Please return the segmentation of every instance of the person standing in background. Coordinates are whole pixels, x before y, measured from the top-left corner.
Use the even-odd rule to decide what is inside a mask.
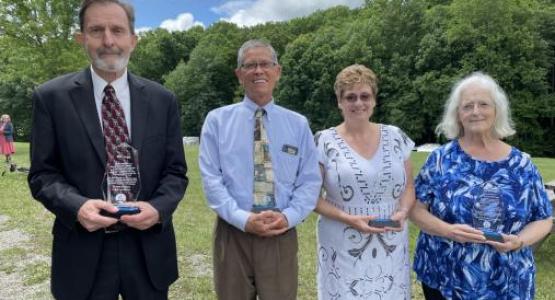
[[[9,164],[11,163],[12,155],[15,154],[14,139],[14,127],[12,123],[9,115],[5,114],[0,117],[0,149],[1,153],[5,156],[5,162]]]

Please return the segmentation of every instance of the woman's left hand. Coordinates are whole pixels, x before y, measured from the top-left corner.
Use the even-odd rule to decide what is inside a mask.
[[[403,210],[397,210],[392,214],[391,219],[391,220],[399,222],[400,226],[396,228],[394,227],[387,227],[387,229],[391,231],[395,231],[399,232],[403,230],[405,221],[406,221],[408,215],[407,211]]]
[[[499,242],[488,240],[485,243],[490,245],[496,249],[498,251],[504,253],[506,252],[518,250],[522,248],[524,243],[523,242],[518,235],[510,235],[502,234],[502,235],[504,242]]]

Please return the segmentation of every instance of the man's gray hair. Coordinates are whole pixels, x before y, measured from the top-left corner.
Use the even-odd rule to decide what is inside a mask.
[[[85,27],[84,29],[85,15],[87,10],[91,5],[96,4],[104,4],[102,5],[111,4],[115,4],[120,6],[125,12],[127,16],[128,20],[128,24],[131,34],[135,34],[135,15],[133,6],[129,2],[125,0],[83,0],[81,6],[79,13],[79,19],[80,31],[84,33]]]
[[[501,139],[515,134],[514,124],[511,118],[508,98],[505,92],[491,76],[481,72],[474,72],[455,83],[449,97],[446,102],[442,120],[438,125],[435,130],[438,135],[443,134],[449,139],[455,139],[464,135],[464,130],[458,117],[458,110],[461,100],[461,93],[471,85],[477,85],[489,91],[493,99],[495,110],[495,121],[492,130],[492,135],[497,138]]]
[[[276,63],[277,65],[278,61],[277,54],[275,50],[271,45],[271,44],[267,42],[262,40],[253,39],[247,41],[242,45],[238,51],[237,60],[237,68],[241,67],[244,61],[244,56],[246,51],[250,49],[255,48],[261,47],[269,49],[271,52],[272,57],[272,61]]]

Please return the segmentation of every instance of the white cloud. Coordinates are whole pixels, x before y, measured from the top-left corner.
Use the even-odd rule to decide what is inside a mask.
[[[166,29],[169,31],[183,31],[195,26],[199,25],[205,28],[205,25],[201,22],[194,20],[194,16],[190,13],[182,13],[175,19],[169,19],[165,20],[161,23],[159,27]]]
[[[213,11],[225,17],[221,19],[242,26],[250,26],[270,21],[282,21],[291,19],[296,17],[300,17],[308,15],[319,9],[325,9],[339,5],[344,5],[353,8],[362,6],[365,0],[231,0],[220,6],[212,8]]]
[[[256,1],[250,0],[235,0],[233,1],[229,1],[217,7],[212,7],[211,10],[216,13],[222,15],[232,15],[238,11],[247,8],[255,2]]]
[[[138,27],[140,28],[135,28],[135,32],[137,35],[143,32],[146,32],[151,30],[154,28],[148,27]]]

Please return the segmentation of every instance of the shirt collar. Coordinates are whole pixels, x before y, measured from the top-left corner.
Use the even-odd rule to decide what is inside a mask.
[[[251,113],[249,117],[249,120],[254,118],[254,112],[259,108],[263,108],[266,112],[266,116],[269,121],[271,120],[271,116],[273,112],[275,107],[274,98],[268,103],[265,106],[261,107],[245,95],[243,99],[243,104]]]
[[[91,73],[94,92],[95,98],[102,99],[104,91],[104,89],[109,83],[99,76],[94,70],[91,64]],[[122,76],[110,83],[114,89],[117,96],[122,91],[128,88],[127,69],[126,69]]]

